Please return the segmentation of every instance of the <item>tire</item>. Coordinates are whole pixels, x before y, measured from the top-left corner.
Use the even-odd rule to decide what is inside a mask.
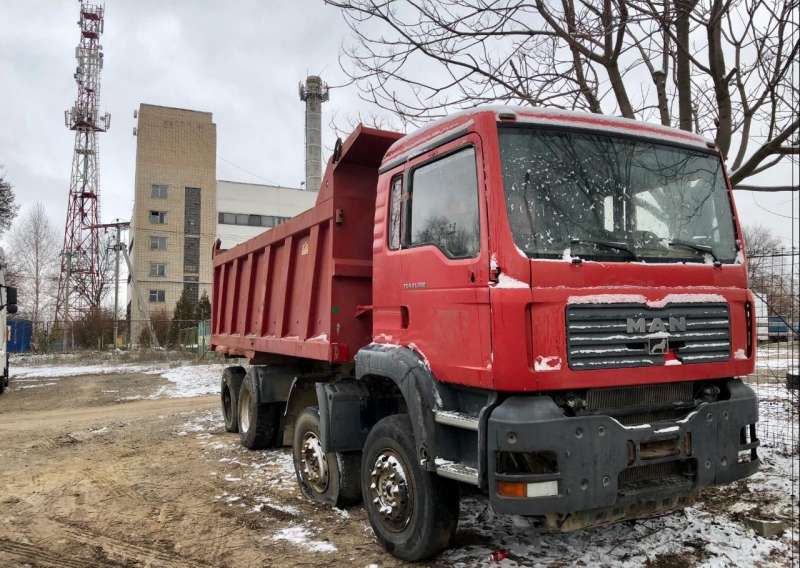
[[[293,445],[292,444],[293,460],[297,481],[302,493],[310,500],[338,507],[345,507],[357,504],[361,501],[360,473],[361,463],[361,452],[334,452],[322,453],[320,433],[320,419],[317,407],[307,407],[298,417],[295,423]],[[323,460],[321,469],[318,465],[320,459]],[[312,457],[317,457],[316,464]]]
[[[220,389],[222,410],[225,426],[225,431],[234,433],[238,431],[238,400],[239,392],[244,375],[244,370],[240,367],[229,367],[223,370]]]
[[[241,444],[248,449],[255,450],[273,448],[278,445],[279,440],[281,417],[285,403],[274,403],[258,404],[258,392],[253,375],[248,372],[242,381],[237,402],[238,426]]]
[[[419,465],[411,422],[407,414],[384,417],[373,428],[367,438],[363,453],[361,482],[363,498],[371,525],[380,544],[395,557],[409,561],[418,561],[428,559],[447,548],[457,528],[459,509],[459,488],[457,482],[445,479],[425,470]]]

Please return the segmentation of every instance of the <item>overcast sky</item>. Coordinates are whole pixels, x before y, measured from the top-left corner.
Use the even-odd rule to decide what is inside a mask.
[[[108,0],[103,44],[105,56],[100,108],[112,114],[111,131],[99,135],[101,217],[104,222],[130,217],[133,200],[135,149],[133,110],[142,102],[213,112],[218,134],[217,178],[297,186],[304,177],[303,106],[297,95],[297,83],[310,73],[319,74],[332,85],[344,81],[338,62],[339,45],[348,39],[348,31],[337,10],[324,5],[321,0]],[[64,125],[64,110],[71,106],[76,95],[74,50],[78,40],[78,2],[74,0],[0,0],[0,161],[6,178],[14,185],[18,202],[24,207],[41,200],[55,225],[63,228],[74,135]],[[791,237],[791,197],[788,193],[756,195],[737,191],[737,202],[744,224],[767,224],[788,242]],[[359,101],[354,86],[331,91],[331,100],[323,106],[324,143],[330,147],[333,136],[327,125],[334,112],[341,124],[360,111],[367,114],[373,110]],[[791,183],[789,165],[751,181],[755,183]]]

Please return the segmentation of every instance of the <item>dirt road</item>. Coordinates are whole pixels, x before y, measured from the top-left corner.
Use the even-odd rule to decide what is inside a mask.
[[[254,495],[245,493],[231,499],[230,492],[247,467],[216,458],[216,453],[237,448],[235,435],[223,433],[216,415],[217,397],[204,397],[117,402],[119,391],[147,381],[153,389],[159,386],[154,376],[112,376],[64,377],[48,388],[12,391],[0,399],[0,465],[4,482],[0,488],[0,566],[145,566],[149,567],[329,565],[352,562],[362,565],[377,561],[389,566],[360,519],[349,520],[346,513],[321,510],[295,495],[293,481],[287,474],[288,453],[281,451],[259,461],[258,476],[269,481]],[[320,531],[313,539],[294,529],[297,520],[315,517]],[[313,547],[334,548],[326,540],[330,534],[347,546],[349,554],[319,554]],[[309,546],[298,547],[296,541],[303,540]]]
[[[317,506],[303,499],[297,490],[288,449],[251,453],[238,446],[238,435],[224,433],[216,396],[157,398],[169,382],[156,372],[117,373],[19,379],[0,401],[0,566],[70,567],[97,566],[155,567],[324,566],[401,566],[376,545],[361,506],[345,511]],[[735,518],[742,509],[742,486],[708,493],[705,504],[674,515],[569,535],[542,535],[523,518],[495,515],[482,497],[468,496],[463,501],[459,529],[452,549],[437,559],[433,566],[472,566],[486,564],[491,550],[505,549],[509,555],[503,566],[531,565],[690,566],[713,560],[719,565],[786,565],[791,538],[760,539]],[[746,488],[745,499],[777,501],[786,490],[781,478],[768,476]]]

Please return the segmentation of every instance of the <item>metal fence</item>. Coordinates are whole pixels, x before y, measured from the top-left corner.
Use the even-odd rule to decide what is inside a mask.
[[[13,342],[25,346],[25,350],[38,353],[68,353],[86,350],[161,348],[184,351],[204,355],[210,349],[210,320],[176,320],[155,318],[151,320],[131,320],[121,319],[115,323],[111,317],[95,317],[82,320],[66,322],[44,321],[32,323],[24,328],[29,337],[24,341]],[[16,340],[13,336],[17,327],[21,330],[16,333],[22,333],[23,326],[12,326],[12,341]]]
[[[747,378],[758,394],[760,407],[760,419],[757,429],[762,445],[775,448],[784,453],[790,455],[798,453],[798,393],[798,370],[800,366],[800,296],[800,251],[795,249],[754,256],[749,259],[750,286],[756,295],[755,318],[757,325],[758,349],[755,373]]]

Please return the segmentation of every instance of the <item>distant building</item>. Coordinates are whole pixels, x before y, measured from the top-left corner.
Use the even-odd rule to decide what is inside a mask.
[[[255,184],[216,179],[216,128],[211,113],[141,104],[138,113],[135,189],[129,248],[133,270],[128,282],[128,318],[136,322],[163,311],[170,316],[184,288],[188,287],[192,300],[196,301],[204,291],[210,295],[212,273],[211,252],[214,240],[220,237],[223,248],[229,248],[281,223],[314,205],[318,192],[278,186]],[[132,340],[137,341],[143,328],[140,324],[132,324]],[[139,293],[132,287],[135,281]]]
[[[141,104],[138,113],[134,200],[130,239],[130,253],[133,270],[129,277],[128,300],[129,319],[140,321],[157,312],[171,313],[184,288],[188,288],[191,298],[196,301],[203,291],[210,292],[212,272],[210,251],[216,236],[216,129],[211,113]],[[132,333],[134,342],[138,339],[141,328],[134,326]],[[138,290],[132,288],[135,281]]]
[[[217,234],[221,241],[222,248],[229,248],[281,223],[303,211],[313,207],[317,196],[317,192],[278,186],[254,184],[223,180],[217,180]]]

